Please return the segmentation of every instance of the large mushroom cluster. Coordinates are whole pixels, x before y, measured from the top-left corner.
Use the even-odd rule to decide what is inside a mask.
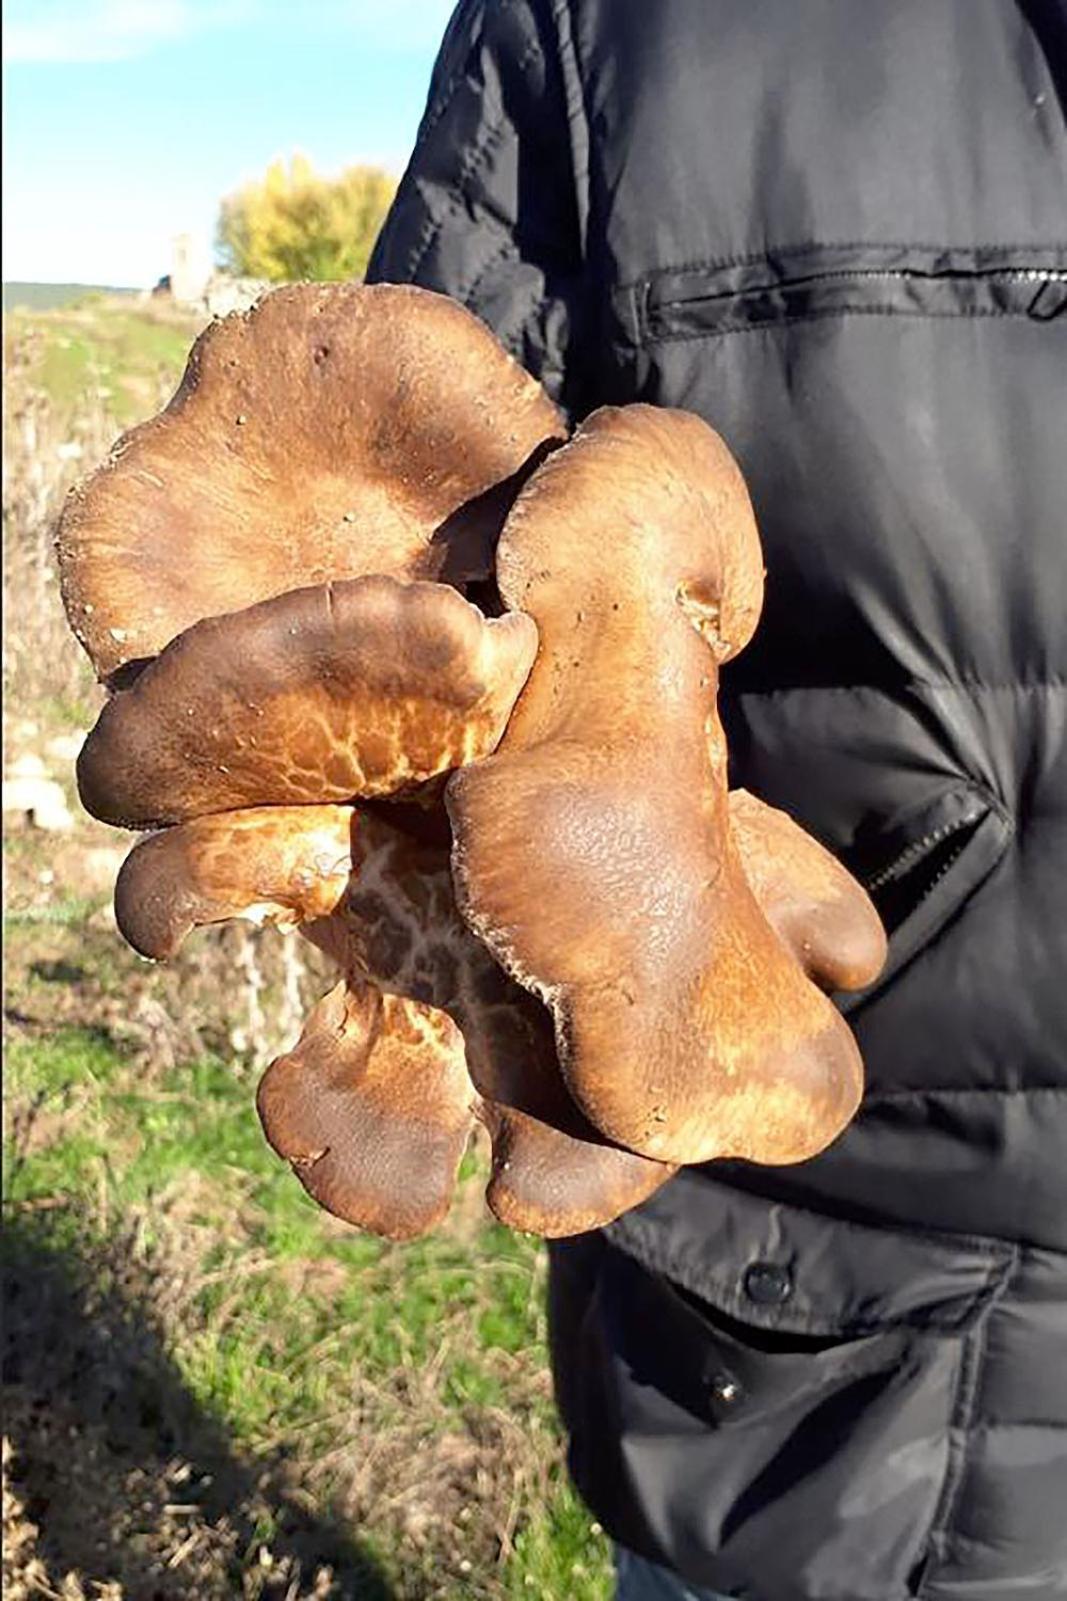
[[[105,466],[70,495],[57,535],[67,617],[112,694],[78,761],[80,796],[95,817],[150,833],[129,854],[115,887],[118,926],[139,953],[165,960],[193,929],[237,916],[295,928],[335,958],[342,978],[311,1012],[298,1045],[268,1068],[257,1097],[266,1137],[317,1201],[342,1218],[395,1239],[423,1233],[444,1215],[474,1122],[487,1128],[493,1155],[487,1202],[504,1223],[546,1236],[576,1233],[604,1223],[649,1195],[680,1165],[726,1156],[779,1164],[814,1155],[844,1128],[860,1100],[862,1069],[854,1039],[826,992],[868,984],[884,961],[883,931],[868,899],[840,865],[784,815],[727,786],[726,745],[716,711],[719,667],[750,640],[760,612],[764,572],[744,480],[720,438],[694,415],[639,404],[596,411],[570,437],[549,398],[472,315],[443,297],[409,287],[285,287],[203,333],[169,407],[119,442]]]

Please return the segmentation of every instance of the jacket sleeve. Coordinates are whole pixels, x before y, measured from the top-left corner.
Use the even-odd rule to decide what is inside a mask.
[[[462,0],[447,29],[430,84],[429,98],[412,155],[369,265],[368,282],[408,282],[446,293],[476,313],[571,416],[581,413],[585,281],[583,241],[587,169],[580,85],[566,29],[557,26],[558,0]]]

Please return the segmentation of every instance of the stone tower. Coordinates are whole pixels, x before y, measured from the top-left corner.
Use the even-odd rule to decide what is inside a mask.
[[[180,304],[199,304],[203,299],[211,273],[211,266],[206,253],[192,234],[182,233],[172,239],[170,278],[171,292],[174,300]]]

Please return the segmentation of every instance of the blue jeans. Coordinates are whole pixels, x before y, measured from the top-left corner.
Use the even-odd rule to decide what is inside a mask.
[[[716,1592],[694,1589],[668,1570],[653,1564],[621,1547],[615,1547],[615,1560],[617,1583],[614,1601],[729,1601]]]

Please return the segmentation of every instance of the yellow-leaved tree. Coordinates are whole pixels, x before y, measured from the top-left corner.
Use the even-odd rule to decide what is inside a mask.
[[[317,175],[307,159],[296,154],[287,167],[281,159],[271,164],[263,178],[247,184],[222,202],[217,231],[218,252],[224,267],[238,275],[273,281],[310,280],[344,280],[363,277],[378,232],[396,190],[396,180],[378,167],[352,166],[333,179]]]

